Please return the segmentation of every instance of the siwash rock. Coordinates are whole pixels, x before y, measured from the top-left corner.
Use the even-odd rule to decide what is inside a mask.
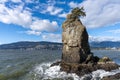
[[[76,8],[72,10],[72,13],[67,15],[67,20],[63,23],[62,28],[63,28],[62,37],[63,46],[62,55],[62,60],[54,63],[51,66],[51,67],[56,65],[60,65],[61,66],[60,70],[63,71],[64,71],[68,73],[75,73],[79,76],[84,76],[82,75],[88,74],[99,69],[104,69],[102,70],[110,71],[116,69],[120,68],[119,67],[119,65],[113,62],[110,58],[106,57],[100,58],[96,56],[93,56],[93,53],[91,53],[88,40],[88,34],[86,29],[82,23],[79,18],[79,16],[83,16],[85,15],[83,11],[84,9],[82,8],[78,9],[80,8]],[[120,74],[116,75],[116,76],[120,76],[118,75]]]
[[[62,56],[62,60],[63,62],[72,63],[87,63],[92,57],[92,53],[90,53],[90,49],[88,39],[88,34],[85,27],[84,26],[78,17],[74,17],[74,15],[72,14],[68,14],[67,16],[67,20],[63,23],[62,28],[63,28],[62,37],[63,47]]]

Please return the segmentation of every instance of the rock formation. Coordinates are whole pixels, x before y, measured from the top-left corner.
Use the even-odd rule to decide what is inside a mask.
[[[84,26],[80,20],[78,16],[77,18],[74,13],[69,14],[67,16],[67,20],[63,23],[62,27],[63,29],[62,38],[63,46],[62,57],[62,61],[69,63],[83,63],[87,62],[87,58],[91,58],[92,57],[92,53],[90,53],[90,49],[88,41],[88,34],[85,27]]]
[[[80,11],[80,9],[78,8],[76,8],[72,10],[72,13],[67,15],[67,19],[63,24],[62,26],[63,30],[62,37],[63,47],[62,56],[62,60],[58,62],[52,64],[51,66],[60,65],[61,67],[61,71],[64,71],[68,73],[75,73],[80,76],[82,76],[98,69],[102,69],[108,71],[115,70],[113,69],[118,69],[119,67],[119,65],[118,65],[112,61],[112,60],[107,57],[100,58],[93,55],[93,53],[91,53],[88,41],[88,34],[86,29],[82,23],[79,18],[80,14],[83,15],[84,15],[84,13]],[[81,8],[82,11],[84,9],[82,8]]]

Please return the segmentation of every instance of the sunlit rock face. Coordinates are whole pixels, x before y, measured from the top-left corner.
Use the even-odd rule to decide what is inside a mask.
[[[69,63],[82,63],[86,62],[87,59],[90,54],[91,56],[90,49],[88,41],[88,34],[85,27],[84,26],[81,22],[79,18],[75,18],[70,14],[68,14],[67,19],[63,24],[62,26],[63,30],[62,35],[63,48],[62,55],[62,61]]]

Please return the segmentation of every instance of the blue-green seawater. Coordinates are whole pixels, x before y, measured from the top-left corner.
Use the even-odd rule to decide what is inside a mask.
[[[56,74],[58,74],[57,72],[55,73],[54,69],[58,70],[56,69],[60,67],[52,68],[53,69],[48,69],[48,68],[51,63],[57,61],[55,60],[60,60],[62,51],[60,50],[49,50],[45,49],[43,50],[0,50],[0,80],[47,80],[52,78],[51,76],[56,76],[57,79],[55,79],[55,77],[53,77],[54,79],[53,80],[72,80],[72,77],[71,79],[65,78],[64,79],[61,77],[60,79],[60,77],[62,74],[62,73],[59,73],[59,75]],[[120,51],[116,50],[92,50],[93,54],[100,57],[107,56],[109,57],[117,63],[120,64]],[[81,79],[77,79],[75,80],[79,80]],[[66,73],[63,73],[63,75],[64,74]],[[59,79],[58,78],[59,76]]]

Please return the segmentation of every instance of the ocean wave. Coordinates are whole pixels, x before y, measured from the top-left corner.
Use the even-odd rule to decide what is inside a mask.
[[[98,70],[94,71],[90,74],[87,74],[81,77],[78,76],[74,73],[67,73],[63,71],[60,71],[60,66],[58,65],[59,66],[54,66],[50,67],[50,65],[53,63],[51,62],[47,63],[43,63],[39,65],[35,66],[34,71],[34,80],[56,80],[54,79],[58,80],[56,79],[61,80],[100,80],[105,76],[114,75],[118,73],[120,73],[120,69],[109,71],[111,72],[103,70]]]

